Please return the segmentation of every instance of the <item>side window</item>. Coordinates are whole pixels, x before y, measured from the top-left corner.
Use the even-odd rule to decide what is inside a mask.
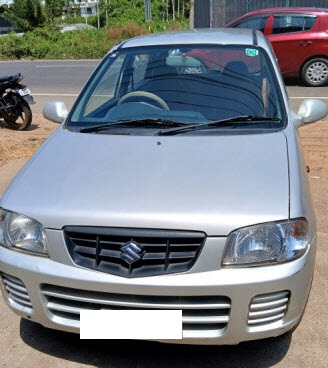
[[[235,28],[242,28],[258,30],[262,32],[264,32],[265,27],[268,16],[265,17],[261,16],[263,17],[254,18],[244,21],[235,26]]]
[[[272,33],[275,34],[291,33],[298,32],[306,31],[311,29],[315,23],[316,17],[300,15],[275,15],[274,18],[273,30]]]
[[[311,29],[313,26],[317,18],[318,17],[311,16],[313,17],[309,17],[309,16],[304,18],[304,31],[306,31],[311,30]]]

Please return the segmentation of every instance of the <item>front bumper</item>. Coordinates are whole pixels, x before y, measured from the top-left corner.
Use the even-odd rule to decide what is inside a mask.
[[[47,233],[51,251],[51,258],[37,257],[19,253],[0,247],[0,260],[1,288],[5,302],[15,313],[50,328],[79,333],[79,313],[81,309],[89,310],[108,309],[182,309],[183,323],[183,340],[168,340],[164,341],[189,344],[236,344],[242,341],[258,339],[279,335],[289,330],[298,323],[303,313],[310,289],[313,274],[315,254],[315,241],[310,247],[308,252],[301,258],[295,261],[283,264],[265,267],[221,269],[220,264],[225,242],[225,238],[208,238],[201,254],[193,268],[185,273],[149,277],[127,278],[106,274],[76,266],[72,261],[64,245],[63,235],[61,231],[52,230]]]

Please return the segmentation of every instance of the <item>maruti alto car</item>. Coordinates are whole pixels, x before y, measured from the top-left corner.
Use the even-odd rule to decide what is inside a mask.
[[[69,113],[63,103],[56,101],[44,106],[44,117],[62,123],[14,179],[0,201],[0,276],[3,298],[13,312],[49,328],[79,333],[81,310],[182,310],[181,339],[168,341],[189,344],[228,344],[280,335],[295,328],[301,320],[309,294],[313,275],[317,241],[316,224],[298,133],[299,127],[327,116],[327,107],[322,101],[311,99],[303,101],[297,115],[292,111],[271,46],[260,31],[233,29],[210,29],[147,35],[125,41],[113,47],[92,74]]]

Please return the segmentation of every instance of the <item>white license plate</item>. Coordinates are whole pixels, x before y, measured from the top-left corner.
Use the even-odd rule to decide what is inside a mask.
[[[80,315],[80,339],[140,339],[147,340],[182,339],[182,310],[81,310]]]
[[[19,89],[18,92],[20,96],[24,96],[30,94],[30,90],[27,88],[23,89]]]

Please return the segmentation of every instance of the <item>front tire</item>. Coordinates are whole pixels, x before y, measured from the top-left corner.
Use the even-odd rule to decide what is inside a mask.
[[[302,71],[302,80],[306,85],[311,86],[318,87],[325,86],[328,82],[328,60],[324,58],[317,58],[310,60],[303,66]]]

